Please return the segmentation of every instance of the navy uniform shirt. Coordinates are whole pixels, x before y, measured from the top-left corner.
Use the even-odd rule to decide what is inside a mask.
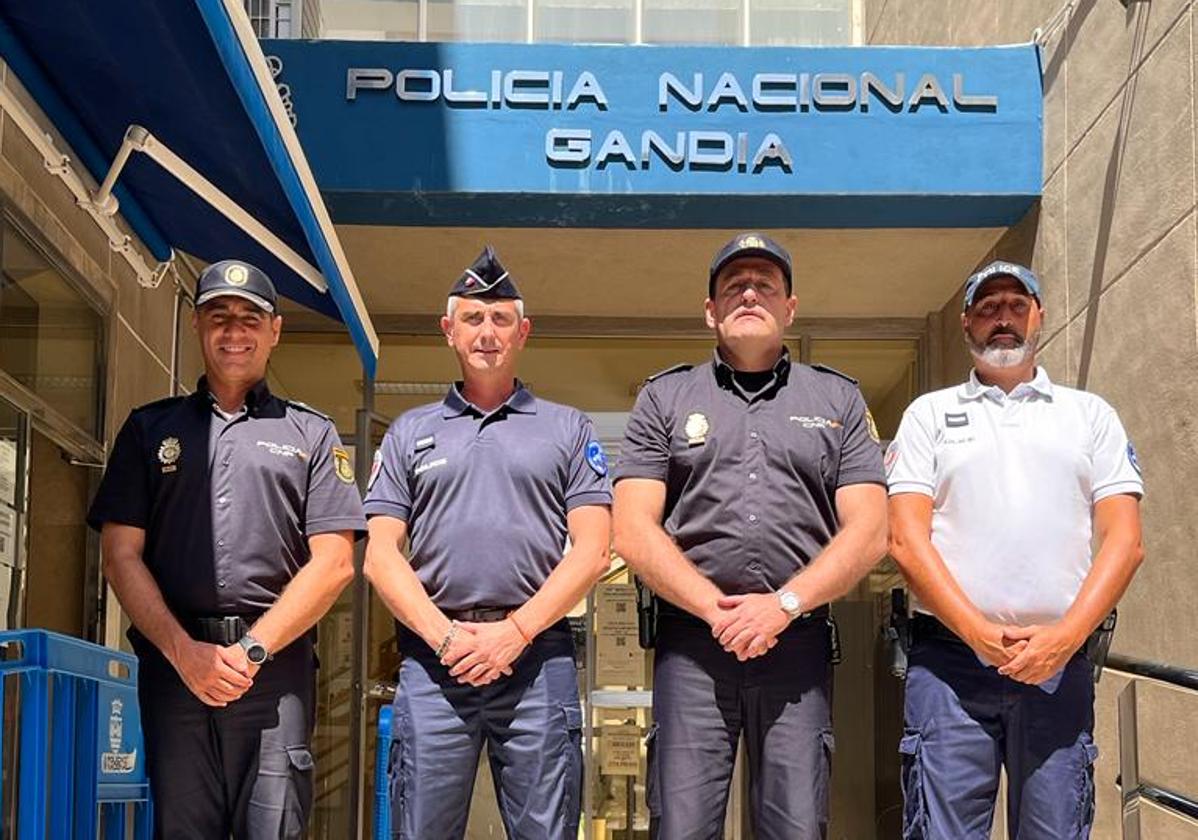
[[[406,521],[410,537],[409,561],[434,603],[443,609],[460,610],[481,607],[517,607],[533,597],[562,557],[568,532],[566,513],[582,505],[611,505],[606,461],[589,419],[576,409],[536,398],[520,384],[504,404],[487,414],[465,400],[455,385],[441,402],[413,409],[394,421],[376,457],[365,505],[367,516],[384,515]]]
[[[885,484],[882,460],[871,418],[854,380],[829,369],[793,364],[784,352],[762,390],[746,394],[717,354],[711,364],[678,367],[650,379],[640,393],[627,425],[615,477],[655,479],[666,484],[665,529],[692,563],[726,594],[761,593],[780,588],[823,549],[839,528],[834,496],[839,487],[860,483]]]
[[[350,460],[330,419],[301,404],[276,398],[262,381],[247,395],[245,411],[226,421],[202,378],[194,395],[165,399],[134,410],[117,435],[102,483],[88,515],[88,523],[98,531],[106,521],[134,526],[147,532],[143,558],[171,610],[179,617],[261,613],[270,607],[309,557],[307,538],[324,532],[364,531],[365,522]]]

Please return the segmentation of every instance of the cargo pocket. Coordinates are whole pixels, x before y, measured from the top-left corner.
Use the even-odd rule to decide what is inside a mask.
[[[817,781],[817,789],[819,808],[818,816],[821,829],[821,836],[826,836],[829,822],[830,781],[835,750],[835,737],[831,728],[820,731],[820,744],[821,754],[820,777]]]
[[[658,771],[657,749],[658,723],[652,723],[645,737],[646,753],[646,804],[651,820],[660,819],[661,813],[661,795]]]
[[[312,754],[307,746],[300,745],[286,748],[290,767],[289,781],[283,818],[283,830],[279,836],[285,840],[301,840],[305,835],[306,818],[312,802],[314,765]]]
[[[561,821],[566,829],[566,836],[572,837],[577,835],[580,816],[583,775],[583,762],[581,748],[583,721],[581,709],[576,699],[562,704],[563,752],[561,766],[566,783],[562,798],[562,808]]]
[[[389,747],[387,768],[390,821],[390,836],[396,840],[404,837],[403,833],[406,784],[404,762],[404,738],[400,726],[402,715],[397,711],[393,718],[391,740]]]
[[[1095,813],[1094,765],[1100,752],[1088,732],[1082,734],[1080,741],[1082,752],[1082,764],[1079,780],[1077,822],[1075,836],[1081,840],[1088,840]]]
[[[922,749],[921,736],[918,732],[909,732],[902,737],[899,746],[901,758],[901,781],[904,800],[903,817],[903,840],[928,840],[928,822],[926,802],[923,787]]]

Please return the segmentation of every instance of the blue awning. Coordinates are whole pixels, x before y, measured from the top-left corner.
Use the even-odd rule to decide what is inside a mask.
[[[79,163],[99,182],[105,177],[131,125],[140,127],[292,251],[290,260],[264,245],[148,155],[132,155],[113,190],[123,217],[158,260],[168,260],[173,248],[209,261],[237,257],[259,266],[273,278],[282,295],[346,324],[368,375],[373,376],[379,343],[326,209],[240,0],[40,0],[0,0],[0,54],[70,146]],[[294,267],[301,258],[316,269],[305,274]]]

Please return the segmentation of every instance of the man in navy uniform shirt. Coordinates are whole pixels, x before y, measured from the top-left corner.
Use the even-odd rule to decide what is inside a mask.
[[[406,840],[463,838],[481,747],[486,743],[506,834],[514,840],[576,840],[583,770],[580,744],[582,723],[571,633],[564,617],[608,567],[610,492],[604,455],[587,417],[577,410],[534,397],[514,375],[531,326],[514,282],[489,245],[453,286],[441,327],[463,373],[442,401],[407,412],[391,426],[376,457],[365,505],[370,535],[364,571],[397,619],[402,661],[395,703],[395,737],[390,758],[393,833]]]
[[[671,840],[721,838],[738,740],[745,737],[750,778],[750,813],[760,840],[809,840],[826,836],[831,750],[831,636],[826,605],[855,586],[886,550],[886,503],[881,455],[873,422],[854,380],[827,368],[791,363],[782,335],[795,313],[790,256],[780,245],[761,233],[734,236],[716,255],[710,267],[706,319],[718,345],[710,363],[681,366],[649,378],[629,419],[617,469],[614,517],[616,550],[661,599],[656,648],[649,776],[651,814],[656,835]]]
[[[310,630],[352,578],[352,543],[366,526],[350,460],[330,419],[306,406],[273,396],[265,383],[267,363],[282,329],[275,289],[264,272],[239,260],[211,264],[199,277],[194,320],[206,371],[193,395],[162,400],[134,410],[118,434],[88,522],[101,531],[104,572],[132,623],[130,638],[140,663],[139,694],[158,838],[303,838],[312,798],[313,763],[310,748],[315,709],[315,659]]]

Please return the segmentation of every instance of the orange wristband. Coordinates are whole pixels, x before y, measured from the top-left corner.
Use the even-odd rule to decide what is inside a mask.
[[[524,630],[516,619],[514,611],[513,613],[509,613],[508,618],[517,630],[519,634],[526,643],[527,644],[532,645],[532,640]]]

